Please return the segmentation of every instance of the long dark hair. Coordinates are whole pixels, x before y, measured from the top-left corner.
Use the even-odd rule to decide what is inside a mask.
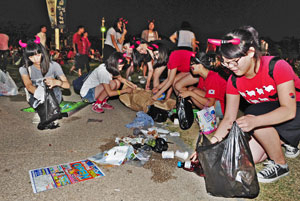
[[[114,28],[116,32],[123,33],[123,23],[122,18],[118,18],[114,21],[113,28]],[[121,20],[122,24],[121,29],[119,29],[117,25]]]
[[[125,60],[125,59],[122,54],[123,53],[117,52],[115,52],[111,54],[105,62],[105,64],[107,71],[113,75],[113,76],[117,76],[120,75],[119,68],[118,69],[119,64],[122,64]]]
[[[33,64],[29,58],[29,57],[37,54],[41,54],[41,61],[40,66],[42,75],[45,76],[49,69],[50,64],[50,60],[49,55],[47,51],[44,47],[43,45],[42,45],[34,39],[30,39],[27,41],[27,45],[25,48],[23,52],[23,56],[25,67],[28,69],[29,66],[33,65]]]
[[[258,33],[252,26],[244,26],[233,30],[224,36],[223,40],[230,40],[234,38],[239,38],[240,40],[240,44],[236,45],[229,43],[222,44],[220,48],[220,52],[224,57],[229,59],[238,58],[246,55],[250,47],[252,47],[255,49],[255,53],[254,58],[257,60],[261,55],[259,42]]]
[[[201,64],[207,69],[218,73],[221,77],[227,81],[229,77],[232,73],[229,69],[220,65],[221,56],[219,54],[215,53],[209,53],[199,52],[195,54],[197,55],[191,57],[191,65],[195,63],[196,64]]]

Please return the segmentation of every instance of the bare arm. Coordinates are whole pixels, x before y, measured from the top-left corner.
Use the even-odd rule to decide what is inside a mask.
[[[154,71],[153,70],[152,59],[151,61],[147,63],[148,69],[147,79],[146,84],[146,88],[145,86],[146,90],[150,89],[150,84],[153,74]]]
[[[174,43],[176,43],[177,35],[176,33],[172,35],[168,38]]]
[[[61,75],[59,78],[61,79],[57,80],[59,79],[50,78],[46,78],[45,82],[49,88],[54,88],[52,87],[58,86],[65,89],[69,89],[70,87],[70,85],[65,75]]]
[[[110,36],[113,44],[115,48],[117,51],[118,52],[120,52],[119,48],[118,48],[116,40],[114,35],[111,34]]]
[[[240,126],[242,130],[246,132],[258,127],[268,126],[278,124],[284,122],[285,122],[294,118],[296,114],[296,97],[295,92],[294,81],[293,80],[277,85],[277,88],[280,106],[276,109],[268,113],[261,115],[256,116],[252,115],[247,115],[242,117],[237,120],[238,125]]]
[[[166,90],[168,90],[169,87],[172,86],[173,82],[174,82],[177,70],[177,68],[173,68],[175,69],[169,70],[168,74],[168,78],[165,80],[167,80],[163,86],[161,88],[152,98],[153,100],[157,100]]]
[[[196,105],[198,107],[201,109],[203,109],[205,106],[210,107],[215,105],[215,100],[217,99],[213,98],[207,98],[198,94],[194,91],[190,91],[186,90],[187,91],[181,91],[179,95],[184,98],[189,97],[191,97],[193,101]],[[205,93],[204,90],[203,93]],[[198,90],[200,90],[199,88]]]
[[[132,92],[132,89],[128,87],[129,88],[125,88],[121,90],[111,90],[110,86],[109,84],[105,84],[103,83],[104,90],[106,91],[106,92],[110,97],[119,95],[118,91],[121,93],[119,94],[130,93]]]
[[[32,94],[34,94],[34,93],[36,89],[36,88],[32,83],[32,82],[29,77],[29,76],[24,74],[24,75],[21,76],[23,82],[27,90]]]
[[[234,121],[236,120],[238,111],[239,109],[240,95],[235,95],[227,94],[226,97],[226,107],[225,111],[224,118],[221,122],[214,136],[220,141],[226,136]],[[212,142],[216,142],[216,138],[212,138]]]

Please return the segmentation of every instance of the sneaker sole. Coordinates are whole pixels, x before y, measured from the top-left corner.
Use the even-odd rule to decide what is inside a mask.
[[[115,108],[108,108],[102,107],[102,109],[107,110],[113,110]]]
[[[263,183],[271,183],[276,181],[285,176],[289,175],[289,172],[288,172],[284,174],[275,178],[269,179],[259,178],[258,176],[258,182]]]
[[[104,111],[100,112],[98,112],[92,109],[93,112],[100,114],[100,113],[104,113]]]
[[[295,158],[300,154],[300,150],[298,150],[296,154],[290,155],[286,154],[284,155],[288,158]]]

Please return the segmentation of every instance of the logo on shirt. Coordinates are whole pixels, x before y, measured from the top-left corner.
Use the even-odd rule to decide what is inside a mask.
[[[211,89],[208,91],[208,94],[215,94],[215,90]]]

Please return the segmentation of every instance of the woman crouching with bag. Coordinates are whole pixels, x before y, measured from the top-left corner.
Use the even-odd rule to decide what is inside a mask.
[[[27,43],[24,43],[20,40],[19,42],[20,46],[24,48],[23,55],[24,62],[24,66],[20,67],[19,71],[21,75],[22,80],[26,88],[29,93],[28,102],[33,108],[37,110],[41,107],[38,107],[43,104],[45,101],[46,88],[52,89],[55,96],[56,102],[58,105],[62,100],[62,94],[60,88],[69,89],[70,85],[59,64],[53,61],[51,61],[47,52],[43,45],[40,44],[40,39],[36,35],[36,38],[28,40]],[[39,116],[42,122],[49,117],[45,117],[38,110],[38,112]],[[46,123],[52,124],[49,128],[53,125],[53,119]],[[44,126],[49,126],[45,124]]]
[[[92,110],[97,113],[103,113],[105,109],[115,109],[107,103],[108,98],[112,96],[120,95],[126,93],[131,93],[137,86],[134,84],[121,77],[120,72],[125,64],[126,60],[120,52],[114,52],[109,56],[107,60],[94,70],[85,81],[80,91],[80,95],[85,102],[93,103]],[[124,89],[119,90],[121,83],[129,87]]]

